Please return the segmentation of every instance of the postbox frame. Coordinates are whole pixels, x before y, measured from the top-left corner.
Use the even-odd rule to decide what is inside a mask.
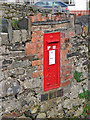
[[[61,36],[60,32],[56,32],[54,33],[45,33],[44,36],[44,47],[43,51],[44,51],[43,53],[44,57],[43,62],[44,64],[43,63],[44,67],[43,69],[44,73],[44,91],[46,91],[58,88],[60,87],[60,34]],[[45,84],[46,84],[45,73],[45,68],[46,70],[45,66],[46,62],[45,56],[46,57],[45,53],[46,47],[46,42],[50,43],[54,43],[54,42],[58,44],[58,84],[54,86],[49,87],[47,88]],[[49,38],[46,37],[49,36],[49,35],[53,37],[54,36],[55,36],[57,37],[51,40],[45,40]]]

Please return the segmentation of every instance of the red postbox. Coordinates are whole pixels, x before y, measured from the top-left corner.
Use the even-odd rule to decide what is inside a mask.
[[[57,33],[45,33],[44,36],[44,91],[50,90],[53,89],[60,87],[60,32],[55,32]]]

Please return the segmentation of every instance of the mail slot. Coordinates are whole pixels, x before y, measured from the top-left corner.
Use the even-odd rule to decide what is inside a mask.
[[[57,33],[45,33],[44,36],[44,91],[50,90],[53,89],[60,87],[60,32],[55,32]]]

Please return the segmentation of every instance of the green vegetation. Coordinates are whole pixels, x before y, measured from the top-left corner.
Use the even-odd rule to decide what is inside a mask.
[[[81,78],[81,72],[75,71],[74,73],[74,77],[77,82],[81,82],[80,76]]]
[[[13,29],[18,30],[19,30],[19,28],[17,24],[19,22],[16,20],[12,20],[12,25]]]
[[[88,117],[87,116],[89,112],[90,114],[90,105],[88,103],[89,96],[90,92],[88,91],[89,90],[85,91],[85,88],[83,88],[83,93],[81,93],[79,94],[79,98],[85,98],[86,99],[85,102],[86,102],[85,105],[83,112],[80,116]]]
[[[85,91],[85,88],[83,88],[83,93],[81,93],[79,94],[79,98],[85,98],[87,100],[89,96],[89,91],[87,91],[89,90]]]
[[[73,109],[76,111],[78,108],[78,106],[73,106]]]
[[[27,116],[23,113],[22,116],[25,117]]]
[[[86,118],[90,112],[90,105],[88,105],[88,101],[90,93],[90,91],[86,90],[86,92],[84,87],[83,89],[83,93],[81,93],[78,95],[80,99],[84,99],[85,97],[85,104],[84,109],[82,113],[79,117],[82,118],[82,116]],[[74,77],[77,82],[81,82],[82,80],[80,78],[82,73],[77,71],[74,72]],[[76,110],[79,108],[77,106],[73,106],[73,109]],[[90,68],[90,64],[89,63],[88,68]],[[77,116],[75,119],[79,120],[78,119]]]
[[[86,105],[84,109],[82,114],[80,116],[84,115],[82,116],[86,117],[87,115],[90,111],[90,106],[88,105]]]

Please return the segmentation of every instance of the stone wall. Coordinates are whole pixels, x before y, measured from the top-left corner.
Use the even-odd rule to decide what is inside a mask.
[[[1,3],[3,4],[0,3],[1,4],[2,14],[2,18],[5,18],[13,20],[18,20],[24,18],[22,17],[26,17],[35,14],[33,13],[37,13],[40,12],[44,14],[45,13],[50,13],[50,10],[43,10],[42,8],[34,6],[27,4],[29,5],[25,4],[13,4]]]
[[[66,14],[58,14],[50,15],[52,14],[44,15],[40,14],[38,14],[29,17],[30,21],[30,29],[29,30],[30,34],[28,36],[28,31],[24,30],[13,30],[12,33],[12,41],[9,41],[9,38],[8,33],[0,33],[0,47],[1,51],[0,56],[0,66],[2,73],[0,79],[0,86],[2,89],[2,91],[0,91],[0,102],[2,110],[0,113],[0,115],[5,117],[5,116],[9,117],[12,116],[19,117],[23,117],[23,114],[28,117],[33,118],[55,118],[72,117],[79,116],[83,111],[83,109],[85,105],[85,99],[79,99],[78,94],[83,92],[83,89],[82,84],[85,84],[83,85],[86,91],[87,89],[87,83],[88,85],[87,77],[87,70],[84,70],[84,66],[81,72],[81,64],[78,63],[78,58],[76,62],[76,54],[72,52],[74,49],[77,51],[75,47],[73,48],[73,44],[75,40],[74,21],[74,16],[72,15],[67,16]],[[55,32],[59,32],[61,33],[61,37],[60,39],[61,43],[60,52],[61,57],[60,60],[60,87],[55,89],[50,90],[46,92],[44,92],[44,88],[43,84],[44,82],[43,71],[43,42],[44,38],[43,37],[44,33],[52,33]],[[76,70],[85,74],[86,76],[82,76],[83,81],[79,83],[77,83],[73,76],[75,70]],[[79,64],[78,66],[74,66],[75,62]],[[85,47],[85,51],[87,52],[87,48]],[[77,45],[77,41],[80,39],[77,39],[76,43]]]

